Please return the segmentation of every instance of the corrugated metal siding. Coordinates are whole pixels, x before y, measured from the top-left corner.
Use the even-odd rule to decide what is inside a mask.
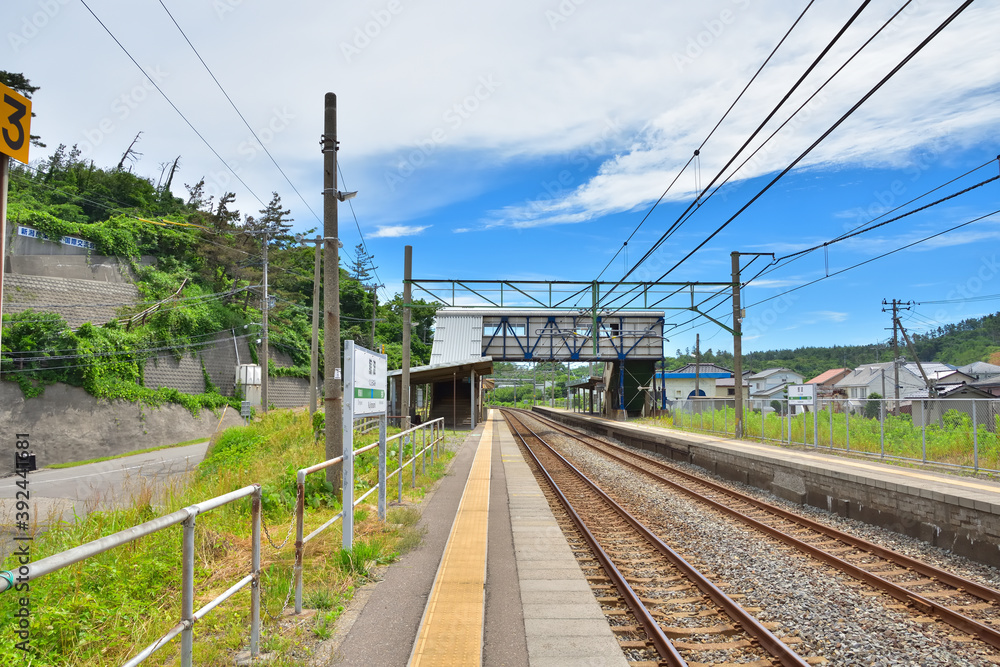
[[[464,362],[470,359],[482,359],[482,315],[443,313],[439,312],[436,318],[430,365]]]

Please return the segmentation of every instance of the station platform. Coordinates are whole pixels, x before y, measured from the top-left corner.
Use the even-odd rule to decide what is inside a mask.
[[[380,665],[595,666],[628,664],[539,487],[499,412],[491,409],[487,421],[469,434],[437,489],[424,503],[421,524],[427,530],[422,544],[388,568],[382,580],[363,593],[339,621],[336,650],[324,665]],[[535,407],[536,411],[568,424],[698,466],[726,478],[766,489],[784,498],[884,526],[993,565],[1000,564],[1000,483],[889,465],[829,454],[623,423],[567,411]]]
[[[628,664],[539,487],[499,412],[491,409],[487,421],[471,432],[457,453],[450,471],[424,505],[421,524],[427,530],[422,544],[388,569],[383,579],[370,590],[359,609],[352,609],[342,617],[331,665],[479,665],[511,667],[600,666],[624,667]]]
[[[673,460],[691,463],[721,477],[766,490],[789,501],[818,508],[911,536],[981,563],[1000,568],[1000,483],[987,478],[937,472],[931,468],[907,467],[845,456],[817,448],[787,447],[609,420],[601,417],[545,407],[536,407],[534,411],[570,426],[657,453]]]

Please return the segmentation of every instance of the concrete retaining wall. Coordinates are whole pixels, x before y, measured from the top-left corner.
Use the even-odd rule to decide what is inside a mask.
[[[140,298],[135,285],[106,282],[13,274],[6,274],[3,280],[4,313],[17,313],[29,309],[55,312],[63,316],[69,326],[75,328],[86,322],[101,325],[117,317],[118,310],[123,306],[138,302]]]
[[[672,460],[690,463],[728,480],[745,483],[796,503],[812,506],[913,537],[991,566],[1000,567],[1000,506],[986,500],[991,495],[953,487],[954,493],[936,491],[933,483],[873,469],[867,474],[858,476],[856,468],[809,464],[727,447],[724,442],[704,442],[705,438],[674,431],[657,431],[565,412],[535,407],[537,411],[557,421],[643,449],[657,453]]]
[[[39,466],[123,454],[150,447],[172,444],[200,437],[210,437],[216,429],[243,424],[238,412],[230,408],[217,415],[203,409],[196,418],[184,407],[172,404],[155,407],[117,400],[111,401],[96,399],[80,388],[59,384],[47,387],[43,396],[26,400],[17,384],[10,382],[0,382],[0,432],[10,442],[9,451],[0,451],[0,472],[13,472],[13,437],[15,433],[28,433]]]

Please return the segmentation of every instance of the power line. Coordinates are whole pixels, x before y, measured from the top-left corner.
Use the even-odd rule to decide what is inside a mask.
[[[713,178],[688,206],[685,210],[660,238],[653,245],[607,294],[608,296],[660,247],[684,222],[688,213],[698,206],[701,198],[718,180],[774,116],[842,36],[871,1],[865,0],[861,5],[821,52],[806,69],[767,115],[764,119]]]
[[[385,287],[377,273],[377,268],[374,266],[373,257],[369,252],[356,214],[352,202],[349,198],[347,202],[349,206],[357,228],[363,249],[366,254],[369,258],[369,262],[378,287],[381,287],[387,300],[389,299],[389,295]],[[337,168],[340,175],[341,183],[343,183],[345,189],[348,189],[339,160],[337,162]],[[355,256],[355,264],[359,263]]]
[[[1000,213],[1000,209],[994,211],[928,236],[922,238],[889,251],[824,276],[796,287],[751,304],[747,308],[758,305],[835,276],[893,254],[938,237]]]
[[[234,102],[200,54],[162,0],[158,1],[211,77],[237,114],[286,181],[317,221],[321,220],[284,171],[247,121]]]
[[[710,241],[782,178],[835,130],[876,92],[883,86],[918,53],[971,4],[972,0],[967,0],[917,46],[828,129],[815,141],[741,208],[657,280],[661,280],[679,266]]]
[[[179,109],[154,80],[146,72],[118,39],[89,6],[85,0],[80,1],[88,11],[146,78],[157,90],[197,136],[261,205],[267,207],[264,203],[256,194],[243,180],[240,176],[216,150]]]

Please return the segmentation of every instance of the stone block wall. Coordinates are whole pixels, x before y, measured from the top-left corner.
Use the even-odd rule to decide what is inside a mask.
[[[131,284],[12,274],[5,274],[3,287],[4,313],[17,313],[29,309],[56,312],[65,318],[69,326],[75,328],[86,322],[101,325],[116,318],[120,307],[137,303],[140,299],[137,288]]]

